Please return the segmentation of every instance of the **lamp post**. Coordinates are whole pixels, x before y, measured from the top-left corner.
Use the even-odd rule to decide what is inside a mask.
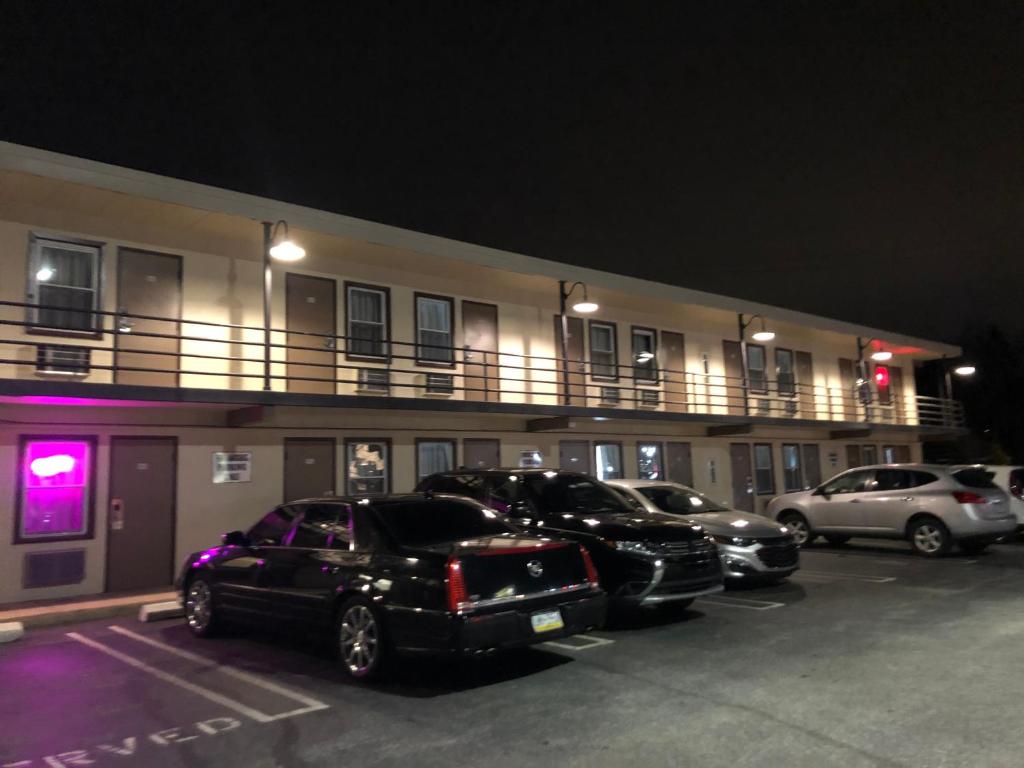
[[[749,390],[747,356],[746,329],[757,319],[761,319],[761,328],[751,335],[755,341],[767,342],[775,339],[775,333],[766,328],[766,321],[763,315],[755,314],[746,319],[744,313],[738,313],[738,334],[740,343],[743,401],[745,415],[749,415]]]
[[[290,240],[288,233],[288,223],[282,219],[275,222],[262,222],[263,236],[263,249],[262,260],[264,276],[263,296],[264,336],[264,376],[263,391],[271,391],[271,309],[272,287],[272,259],[284,262],[292,262],[300,260],[305,257],[305,250]]]
[[[571,404],[571,391],[569,381],[568,340],[568,323],[566,311],[567,302],[571,295],[577,287],[581,288],[583,293],[582,300],[572,305],[575,311],[586,314],[592,313],[600,309],[597,303],[589,301],[586,284],[580,281],[573,282],[566,290],[567,281],[559,280],[560,348],[563,367],[563,394],[566,406]]]

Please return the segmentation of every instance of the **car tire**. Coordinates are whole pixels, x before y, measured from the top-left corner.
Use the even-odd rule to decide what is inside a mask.
[[[339,608],[335,625],[335,634],[336,646],[343,670],[351,677],[358,680],[371,680],[380,676],[387,660],[388,652],[383,622],[380,611],[367,600],[357,597],[347,601]]]
[[[847,543],[850,540],[851,536],[845,535],[838,535],[835,534],[831,535],[823,535],[828,544],[832,546],[840,546]]]
[[[216,608],[212,586],[204,576],[197,576],[186,585],[184,596],[184,612],[186,624],[192,634],[198,637],[206,638],[214,636],[220,628],[221,624]]]
[[[794,539],[798,546],[804,547],[813,542],[816,536],[805,516],[798,512],[792,511],[788,511],[781,514],[778,518],[778,522],[787,527],[793,535]]]
[[[968,555],[978,555],[983,553],[989,545],[986,541],[986,543],[962,543],[959,545],[962,552]]]
[[[952,546],[952,537],[944,524],[936,518],[928,516],[914,519],[908,526],[907,537],[915,552],[926,557],[939,557],[945,555]]]

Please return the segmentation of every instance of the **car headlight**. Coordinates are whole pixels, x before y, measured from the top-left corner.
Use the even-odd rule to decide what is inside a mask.
[[[639,541],[614,541],[616,549],[638,554],[649,555],[654,555],[659,554],[649,548],[647,542]]]
[[[743,547],[747,547],[756,543],[756,539],[723,535],[714,535],[713,538],[715,542],[719,544]]]

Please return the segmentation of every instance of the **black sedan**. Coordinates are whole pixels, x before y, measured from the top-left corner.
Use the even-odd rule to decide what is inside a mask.
[[[587,552],[574,542],[520,533],[485,506],[464,498],[430,493],[370,498],[321,498],[287,503],[271,511],[249,531],[224,534],[224,545],[190,555],[179,577],[188,628],[198,636],[209,636],[225,621],[272,622],[293,631],[323,630],[333,632],[346,670],[357,679],[377,675],[392,653],[468,655],[527,645],[588,630],[604,623],[607,601]]]
[[[459,470],[432,475],[422,480],[417,490],[453,493],[471,497],[504,514],[508,520],[525,531],[577,540],[590,552],[598,571],[601,584],[615,603],[628,607],[670,604],[682,609],[700,596],[723,591],[723,573],[716,546],[700,525],[663,513],[638,511],[626,503],[619,493],[583,473],[539,469],[486,469],[482,470]]]

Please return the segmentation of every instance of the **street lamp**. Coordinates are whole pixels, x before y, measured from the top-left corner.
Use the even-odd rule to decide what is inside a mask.
[[[264,391],[271,391],[271,314],[272,278],[272,260],[287,262],[300,261],[305,255],[305,250],[296,244],[289,238],[287,221],[280,220],[274,223],[262,221],[263,233],[263,255],[262,259],[264,275],[263,311],[264,319]]]
[[[566,288],[568,282],[560,279],[559,284],[560,347],[563,366],[563,393],[566,405],[571,405],[571,398],[569,381],[568,340],[568,326],[566,310],[568,300],[578,286],[582,291],[582,299],[573,304],[572,308],[577,312],[585,314],[596,312],[599,308],[598,304],[589,300],[587,293],[587,285],[580,281],[576,281]]]

